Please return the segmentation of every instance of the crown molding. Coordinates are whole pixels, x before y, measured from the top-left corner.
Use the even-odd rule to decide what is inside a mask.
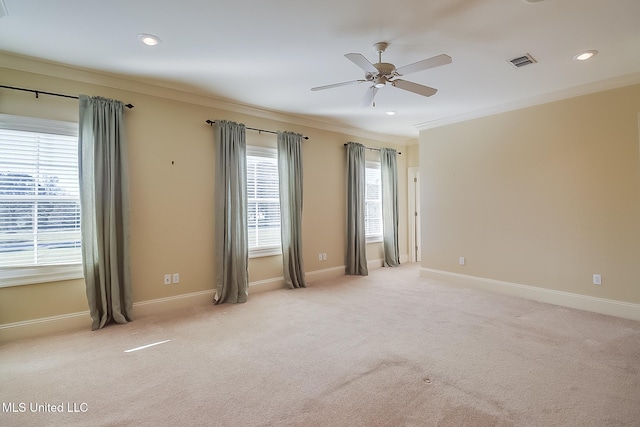
[[[371,132],[366,130],[321,120],[307,116],[284,113],[216,97],[212,95],[202,95],[178,86],[165,83],[150,83],[133,77],[114,74],[83,68],[71,66],[51,61],[4,52],[0,52],[0,67],[106,87],[204,106],[266,119],[291,124],[378,141],[400,145],[408,145],[414,143],[415,138]]]
[[[636,84],[640,84],[640,73],[634,73],[625,75],[588,84],[578,86],[564,90],[552,92],[529,98],[473,111],[459,115],[431,121],[425,122],[415,125],[416,129],[420,131],[448,125],[507,112],[576,97]]]

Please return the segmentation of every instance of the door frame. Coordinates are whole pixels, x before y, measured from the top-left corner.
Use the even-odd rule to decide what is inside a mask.
[[[409,262],[421,262],[421,256],[420,222],[420,167],[408,167],[408,209],[409,253]]]

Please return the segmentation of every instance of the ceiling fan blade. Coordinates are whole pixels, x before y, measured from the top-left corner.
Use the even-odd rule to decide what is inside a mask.
[[[368,81],[366,80],[353,80],[355,81],[351,81],[333,84],[327,85],[311,88],[312,91],[324,90],[327,89],[344,86],[361,83]]]
[[[445,54],[442,54],[437,56],[413,63],[396,69],[396,73],[399,75],[404,75],[415,72],[420,71],[431,68],[448,64],[452,62],[452,58]]]
[[[374,86],[370,86],[367,90],[364,97],[363,96],[362,105],[364,107],[368,107],[372,105],[373,105],[374,98],[378,90],[378,88]]]
[[[428,97],[434,95],[437,91],[437,89],[422,85],[412,82],[399,79],[395,79],[390,83],[395,87],[415,93],[424,96]]]
[[[350,53],[345,55],[345,57],[350,60],[361,68],[365,71],[369,73],[377,74],[378,71],[373,64],[366,59],[362,54],[358,53]]]

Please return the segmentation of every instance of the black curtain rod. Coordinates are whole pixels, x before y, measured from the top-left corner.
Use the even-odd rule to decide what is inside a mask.
[[[380,151],[380,149],[379,148],[375,148],[367,147],[365,146],[364,148],[369,150]],[[397,152],[398,155],[401,155],[401,152]],[[345,143],[344,146],[346,146],[349,144]]]
[[[274,131],[261,129],[248,127],[245,126],[245,128],[251,130],[260,132],[264,132],[269,133],[276,134],[279,133]],[[212,125],[216,123],[216,121],[208,120],[206,120],[206,123],[210,125]],[[303,139],[308,140],[309,138],[310,137],[304,136],[303,135]]]
[[[41,94],[67,98],[78,99],[80,98],[77,96],[61,94],[51,92],[29,89],[14,87],[10,86],[0,85],[0,88],[30,92],[35,94],[38,99],[40,93]],[[133,104],[124,104],[128,108],[134,108]]]

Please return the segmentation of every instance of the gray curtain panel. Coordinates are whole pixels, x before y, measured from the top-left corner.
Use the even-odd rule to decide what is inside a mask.
[[[345,268],[345,273],[349,275],[368,275],[368,270],[366,256],[365,217],[365,170],[366,166],[365,159],[365,147],[361,144],[350,142],[347,145],[347,232]]]
[[[302,239],[302,230],[301,223],[302,219],[303,197],[302,135],[288,132],[278,132],[277,141],[279,181],[280,210],[281,216],[281,234],[284,276],[286,285],[291,289],[295,288],[306,287],[303,262]]]
[[[246,302],[248,293],[248,261],[247,184],[246,148],[245,125],[224,121],[216,121],[216,127],[215,218],[216,292],[214,299],[215,304],[228,303],[239,303]]]
[[[115,100],[81,95],[79,113],[79,170],[83,267],[89,308],[93,330],[101,328],[112,321],[126,323],[131,320],[132,303],[129,258],[129,206],[127,152],[124,124],[123,103]]]
[[[381,165],[382,203],[383,233],[384,266],[389,267],[395,267],[399,265],[398,231],[398,205],[397,182],[397,163],[396,150],[388,148],[384,148],[380,149]]]

